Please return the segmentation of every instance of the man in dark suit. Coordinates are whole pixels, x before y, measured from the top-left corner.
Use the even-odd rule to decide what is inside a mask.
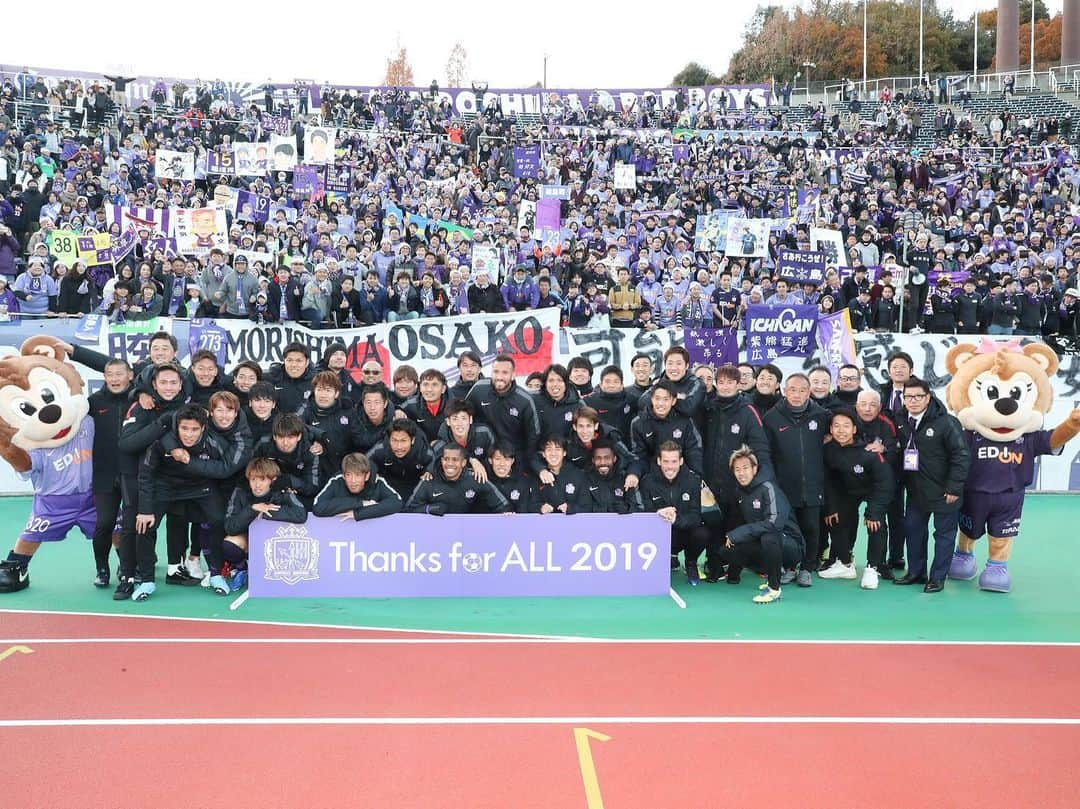
[[[960,423],[931,392],[927,382],[913,377],[906,381],[903,394],[905,407],[899,419],[899,439],[902,472],[907,493],[907,508],[905,514],[908,560],[907,574],[894,582],[898,585],[924,584],[924,592],[934,593],[942,591],[952,558],[957,533],[962,494],[970,466],[970,452]],[[934,522],[934,558],[927,575],[929,525],[931,515]]]

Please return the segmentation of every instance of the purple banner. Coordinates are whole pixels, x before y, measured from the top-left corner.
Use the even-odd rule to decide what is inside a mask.
[[[271,198],[267,195],[260,195],[254,192],[239,190],[237,194],[236,218],[241,221],[249,221],[259,223],[264,223],[268,221]]]
[[[207,173],[228,176],[234,175],[236,167],[232,148],[219,146],[207,153]]]
[[[306,195],[310,197],[320,196],[323,190],[322,185],[322,181],[319,168],[314,166],[297,165],[294,171],[293,180],[293,187],[295,192]]]
[[[513,177],[535,179],[539,177],[541,161],[541,155],[540,144],[513,148]]]
[[[254,597],[369,597],[507,597],[667,595],[670,584],[670,526],[655,514],[609,515],[448,515],[441,518],[410,513],[358,522],[311,517],[301,526],[258,519],[252,524],[249,536],[250,593]]]
[[[746,332],[747,362],[752,364],[767,363],[783,356],[808,356],[814,351],[814,339],[818,315],[817,306],[808,305],[775,306],[753,305],[748,307],[746,319]]]
[[[857,357],[849,310],[844,309],[836,313],[820,318],[817,325],[817,340],[822,356],[822,363],[830,370],[834,385],[837,381],[840,366],[847,364],[855,364]]]
[[[556,199],[541,199],[537,202],[536,209],[535,225],[538,230],[551,231],[559,231],[561,223],[560,216],[560,202]]]
[[[800,284],[807,283],[813,283],[819,285],[824,282],[824,278],[827,258],[825,253],[821,252],[780,249],[778,253],[777,264],[777,270],[779,278]]]
[[[696,328],[684,327],[684,346],[690,355],[692,365],[703,364],[718,367],[728,364],[737,364],[739,360],[737,333],[733,330],[700,327]]]
[[[331,193],[347,195],[350,190],[352,179],[352,170],[351,166],[340,164],[330,164],[325,166],[325,188],[327,192]]]

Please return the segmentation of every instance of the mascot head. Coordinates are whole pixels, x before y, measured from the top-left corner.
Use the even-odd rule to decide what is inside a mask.
[[[1032,343],[1022,347],[1017,339],[1001,344],[984,338],[979,346],[964,344],[955,345],[946,356],[946,368],[953,376],[946,389],[947,404],[964,427],[996,442],[1010,442],[1027,433],[1042,429],[1045,416],[1050,410],[1054,395],[1050,379],[1059,366],[1056,354],[1044,344]]]
[[[82,378],[77,369],[67,361],[67,353],[56,338],[43,335],[30,338],[22,345],[21,353],[0,360],[0,455],[18,471],[24,472],[30,469],[29,450],[48,449],[64,445],[76,434],[89,410],[89,403],[84,391]]]

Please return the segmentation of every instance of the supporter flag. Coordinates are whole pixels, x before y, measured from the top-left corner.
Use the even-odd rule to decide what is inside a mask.
[[[822,364],[830,370],[834,384],[836,384],[840,366],[847,364],[854,364],[856,359],[856,348],[850,318],[850,310],[844,309],[837,313],[819,318],[817,325],[817,343],[822,355]]]
[[[809,356],[813,350],[812,340],[816,329],[818,314],[817,306],[809,305],[774,306],[753,305],[748,308],[746,319],[747,343],[747,361],[752,364],[768,363],[782,356]]]
[[[802,285],[808,282],[818,285],[823,284],[827,258],[824,252],[794,250],[782,248],[778,251],[777,270],[779,278]]]
[[[220,366],[225,367],[227,360],[227,352],[229,341],[229,333],[212,320],[204,319],[193,319],[189,325],[188,340],[189,354],[193,354],[200,350],[208,350],[214,353]]]
[[[537,144],[513,148],[513,177],[538,179],[540,173],[541,159],[540,145]]]
[[[138,241],[138,234],[134,226],[129,220],[128,225],[119,236],[111,236],[111,256],[113,263],[121,260],[131,253]]]
[[[738,350],[737,333],[733,330],[701,327],[684,327],[684,345],[689,353],[692,365],[703,364],[719,367],[723,365],[738,363]]]
[[[295,192],[305,195],[314,200],[322,196],[323,187],[320,170],[316,166],[297,165],[294,171],[293,180],[293,188]]]

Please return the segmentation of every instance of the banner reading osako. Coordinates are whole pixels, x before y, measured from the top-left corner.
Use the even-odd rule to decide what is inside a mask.
[[[204,348],[215,352],[221,365],[230,369],[239,361],[253,361],[265,368],[283,359],[283,350],[289,343],[299,342],[309,347],[314,358],[318,358],[331,343],[344,343],[347,351],[346,367],[359,370],[366,361],[375,360],[383,366],[387,381],[400,364],[410,364],[419,372],[434,367],[456,380],[456,358],[466,351],[474,351],[488,363],[498,354],[505,353],[514,357],[518,377],[540,370],[555,361],[560,310],[551,308],[531,311],[484,315],[467,315],[385,323],[363,328],[314,330],[298,325],[262,325],[240,320],[219,320],[172,321],[171,331],[181,345],[192,351]],[[109,335],[109,353],[135,363],[147,354],[150,332],[124,333],[113,331]]]
[[[352,520],[310,517],[303,526],[255,520],[249,534],[250,593],[254,597],[365,597],[369,598],[424,597],[646,596],[669,593],[670,526],[655,514],[513,515],[449,515],[442,517],[413,514],[400,514],[357,523]]]

